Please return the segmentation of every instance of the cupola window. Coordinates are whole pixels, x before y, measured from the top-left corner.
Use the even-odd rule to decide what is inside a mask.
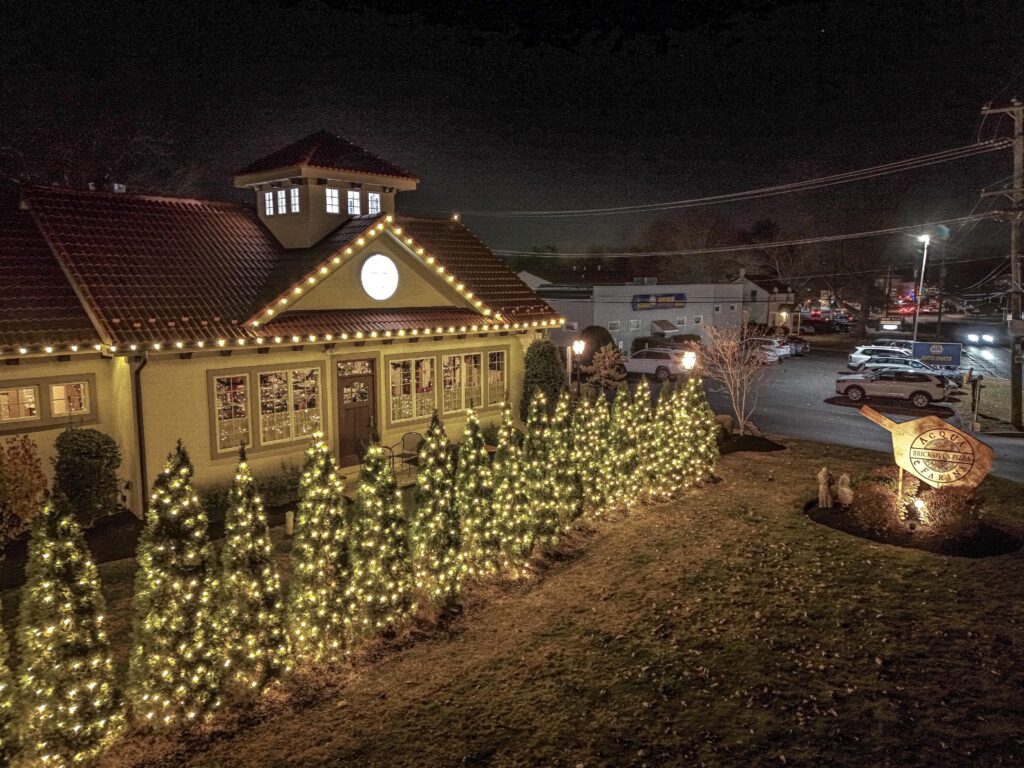
[[[264,197],[265,215],[270,216],[274,215],[274,199],[273,192],[264,192]]]
[[[373,192],[369,192],[367,196],[368,210],[368,214],[373,215],[378,215],[381,211],[381,197],[380,193]]]
[[[326,188],[326,211],[330,214],[339,214],[340,212],[339,190],[334,188]]]
[[[289,191],[290,197],[290,209],[291,213],[296,213],[300,212],[300,208],[299,187],[291,187]]]
[[[357,216],[361,214],[361,209],[360,190],[349,190],[347,194],[348,210],[348,214]]]

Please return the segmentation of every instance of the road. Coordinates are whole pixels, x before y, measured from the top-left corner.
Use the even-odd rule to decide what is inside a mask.
[[[811,351],[806,357],[786,359],[782,364],[772,367],[765,378],[752,421],[765,433],[889,452],[892,447],[888,433],[860,415],[857,409],[827,404],[824,399],[834,395],[834,385],[837,372],[845,369],[846,354],[838,351]],[[994,449],[996,456],[993,474],[1024,483],[1024,438],[1000,438],[986,436],[982,439]],[[732,413],[727,399],[710,380],[707,385],[709,400],[716,413]],[[904,421],[914,417],[891,415],[895,421]],[[955,426],[961,426],[956,416],[950,420]]]

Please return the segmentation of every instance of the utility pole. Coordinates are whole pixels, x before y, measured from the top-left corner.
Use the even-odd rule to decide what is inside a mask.
[[[983,115],[1009,115],[1013,121],[1012,147],[1013,151],[1013,179],[1011,188],[992,192],[985,195],[999,194],[1008,195],[1012,204],[1009,214],[1009,220],[1011,232],[1010,249],[1011,277],[1008,326],[1010,342],[1011,400],[1011,422],[1018,428],[1024,428],[1024,411],[1022,407],[1022,338],[1024,334],[1024,325],[1022,315],[1022,277],[1021,273],[1022,219],[1024,212],[1024,104],[1014,97],[1008,107],[985,106],[982,110]]]

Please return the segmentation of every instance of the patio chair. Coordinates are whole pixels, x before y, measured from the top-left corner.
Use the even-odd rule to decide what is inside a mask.
[[[420,446],[423,442],[423,438],[421,434],[414,432],[410,432],[404,434],[400,442],[391,447],[393,465],[397,461],[400,466],[395,470],[398,472],[407,468],[411,471],[418,463],[418,454]]]

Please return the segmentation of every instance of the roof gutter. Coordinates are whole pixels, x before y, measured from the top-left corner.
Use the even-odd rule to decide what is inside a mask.
[[[142,395],[141,374],[148,362],[148,351],[142,351],[141,362],[132,372],[132,386],[134,405],[135,424],[137,444],[137,452],[139,459],[139,473],[141,496],[141,508],[144,517],[147,510],[148,486],[146,450]]]

